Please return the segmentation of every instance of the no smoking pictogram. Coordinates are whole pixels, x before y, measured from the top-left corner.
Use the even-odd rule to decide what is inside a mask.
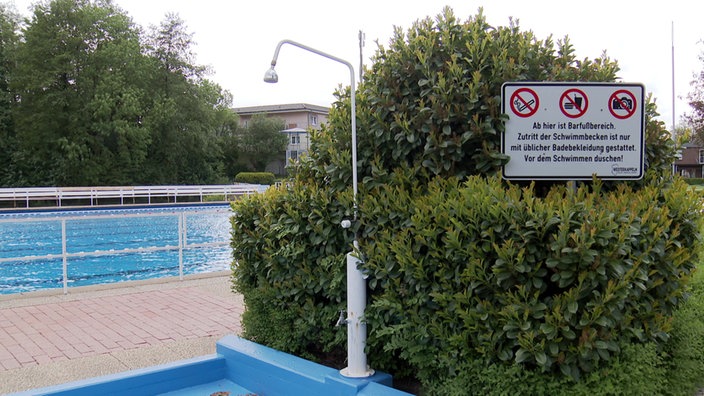
[[[510,102],[510,108],[517,116],[525,118],[534,115],[537,111],[539,107],[539,98],[534,90],[527,88],[522,88],[517,90],[511,95]]]
[[[569,118],[576,118],[580,117],[586,113],[589,104],[587,95],[581,90],[576,88],[574,89],[569,89],[562,94],[559,101],[559,106],[562,113]]]
[[[636,113],[637,103],[635,95],[631,92],[627,90],[618,90],[609,97],[608,106],[610,113],[615,117],[622,120],[629,118]]]

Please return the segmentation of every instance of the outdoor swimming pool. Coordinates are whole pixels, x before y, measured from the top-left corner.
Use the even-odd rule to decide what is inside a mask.
[[[229,269],[232,258],[229,245],[231,212],[228,204],[201,206],[149,207],[130,209],[100,209],[41,212],[0,213],[0,294],[5,294],[34,291],[43,289],[79,286],[219,271]]]

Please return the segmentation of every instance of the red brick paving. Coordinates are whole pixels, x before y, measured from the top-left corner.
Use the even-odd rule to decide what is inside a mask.
[[[198,337],[208,337],[240,332],[240,318],[244,308],[234,300],[216,296],[195,288],[176,288],[171,289],[101,297],[83,300],[68,301],[32,306],[0,309],[0,371],[35,365],[108,353]]]

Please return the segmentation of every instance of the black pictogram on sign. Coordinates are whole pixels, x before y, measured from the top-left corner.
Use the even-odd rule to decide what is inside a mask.
[[[627,90],[618,90],[609,97],[608,104],[609,110],[613,116],[619,119],[626,119],[632,116],[636,111],[638,105],[634,94]]]
[[[589,104],[587,95],[582,91],[578,89],[569,89],[562,94],[559,101],[560,109],[564,115],[570,118],[576,118],[580,117],[586,113]]]
[[[510,107],[514,114],[520,117],[526,118],[535,114],[539,107],[539,98],[534,90],[527,88],[522,88],[517,90],[511,95],[510,102]]]

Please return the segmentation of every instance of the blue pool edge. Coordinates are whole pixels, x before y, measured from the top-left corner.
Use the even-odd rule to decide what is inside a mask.
[[[379,371],[370,377],[359,379],[348,378],[341,375],[338,370],[291,355],[244,339],[233,335],[229,335],[220,339],[216,344],[216,354],[198,357],[181,361],[103,376],[12,394],[16,396],[33,395],[77,396],[103,394],[155,395],[170,392],[181,395],[189,395],[188,388],[226,379],[256,395],[297,395],[326,396],[330,395],[389,396],[406,396],[411,394],[392,388],[392,376]]]

